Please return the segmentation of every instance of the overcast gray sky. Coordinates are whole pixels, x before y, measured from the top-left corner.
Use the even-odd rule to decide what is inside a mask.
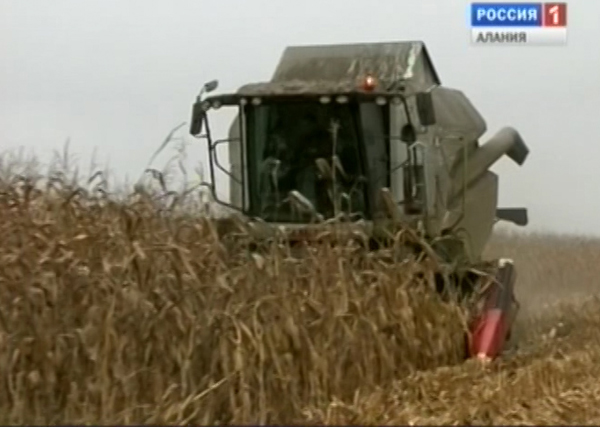
[[[495,169],[500,175],[501,204],[530,208],[531,229],[595,233],[600,229],[600,118],[600,25],[600,2],[579,0],[568,2],[568,47],[471,47],[466,13],[469,3],[462,0],[160,0],[0,0],[0,148],[26,147],[44,159],[52,150],[61,148],[69,137],[72,149],[87,166],[95,147],[101,159],[122,176],[137,177],[166,134],[176,125],[189,119],[191,103],[203,82],[218,77],[221,91],[233,90],[247,82],[268,80],[285,46],[294,44],[369,42],[421,39],[426,43],[443,84],[463,90],[486,118],[490,135],[506,124],[519,129],[531,149],[529,161],[521,168],[504,159]],[[192,164],[206,157],[199,142],[187,137],[191,145],[188,162]],[[224,137],[225,125],[217,129]]]

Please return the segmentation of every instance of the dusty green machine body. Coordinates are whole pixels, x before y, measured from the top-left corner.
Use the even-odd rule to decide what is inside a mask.
[[[350,229],[358,224],[374,236],[384,234],[394,223],[420,231],[446,261],[475,264],[481,261],[482,253],[497,220],[508,220],[520,225],[528,223],[526,209],[498,209],[498,176],[488,169],[505,154],[521,166],[528,155],[528,149],[517,131],[509,127],[501,129],[485,143],[478,141],[487,130],[485,120],[461,91],[442,86],[424,42],[408,42],[287,47],[270,82],[247,84],[232,94],[203,97],[203,93],[216,89],[216,82],[207,83],[195,102],[190,133],[208,139],[213,192],[215,171],[220,168],[228,173],[230,200],[221,202],[238,211],[253,224],[256,234],[264,236],[286,229],[290,235],[305,238],[331,221]],[[210,110],[227,106],[237,108],[237,115],[231,126],[228,138],[214,141],[210,131]],[[227,143],[229,148],[228,166],[222,165],[216,155],[218,144]],[[499,260],[501,273],[509,264],[510,300],[514,278],[511,260]]]

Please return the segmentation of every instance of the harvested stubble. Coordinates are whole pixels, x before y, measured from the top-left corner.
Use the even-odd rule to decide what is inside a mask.
[[[600,271],[600,238],[537,234],[499,234],[492,242],[487,255],[514,257],[518,271],[517,295],[522,305],[516,331],[515,348],[497,362],[486,368],[470,363],[418,372],[396,381],[391,387],[381,387],[375,392],[362,393],[352,404],[339,402],[331,405],[325,410],[316,410],[310,413],[314,423],[412,425],[600,425],[600,307],[598,275]]]
[[[126,205],[88,199],[71,192],[49,194],[5,186],[0,198],[0,325],[0,423],[59,423],[290,423],[310,418],[307,408],[326,408],[336,400],[351,402],[357,391],[383,386],[414,371],[459,362],[463,348],[463,311],[456,305],[442,302],[430,289],[424,265],[411,261],[396,264],[385,262],[376,255],[362,257],[360,268],[352,263],[351,247],[332,248],[318,247],[301,260],[287,256],[285,248],[275,247],[265,256],[252,256],[243,250],[232,256],[224,250],[210,221],[161,215],[149,202],[137,201]]]
[[[526,349],[500,360],[487,368],[470,361],[460,366],[444,367],[415,373],[394,383],[392,387],[382,387],[378,391],[364,395],[352,404],[331,405],[327,410],[312,412],[313,421],[337,424],[425,425],[597,425],[600,421],[600,407],[597,403],[600,397],[600,301],[593,300],[577,307],[557,307],[560,314],[527,324],[539,336]],[[540,326],[552,319],[556,322],[559,317],[567,317],[575,328],[554,327],[547,329]]]

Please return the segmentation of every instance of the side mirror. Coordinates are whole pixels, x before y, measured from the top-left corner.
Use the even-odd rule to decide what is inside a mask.
[[[436,124],[435,111],[431,92],[422,92],[416,94],[416,101],[417,111],[420,123],[423,126],[430,126]]]
[[[202,106],[202,96],[206,93],[212,92],[217,89],[218,85],[218,80],[213,80],[204,84],[199,93],[193,108],[191,123],[190,128],[190,134],[196,136],[202,132],[203,128],[206,118],[206,112]]]
[[[206,120],[206,112],[202,105],[202,101],[198,100],[193,106],[192,117],[190,127],[190,134],[196,136],[202,132],[205,120]]]
[[[217,89],[218,85],[218,80],[213,80],[204,84],[202,88],[199,96],[203,95],[204,93],[208,93],[212,92]]]

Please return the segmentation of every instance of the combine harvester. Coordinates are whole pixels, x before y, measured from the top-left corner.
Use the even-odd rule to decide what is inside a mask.
[[[453,287],[481,296],[472,320],[467,355],[490,361],[500,354],[506,345],[518,308],[514,295],[515,270],[511,259],[482,261],[482,253],[497,220],[507,220],[519,225],[527,224],[527,209],[498,209],[498,176],[488,169],[505,154],[521,166],[529,151],[517,131],[509,127],[503,128],[484,144],[477,142],[486,130],[486,122],[462,92],[442,86],[423,42],[407,42],[287,47],[270,82],[244,85],[234,94],[202,97],[217,88],[217,81],[206,83],[194,104],[190,134],[208,140],[212,193],[217,201],[240,212],[259,239],[283,233],[290,242],[314,240],[334,223],[338,238],[342,229],[350,236],[360,225],[379,244],[403,228],[423,242],[410,250],[426,251],[450,272],[440,279],[439,291]],[[210,130],[210,112],[225,106],[234,107],[237,114],[227,139],[213,140]],[[215,173],[218,168],[229,175],[230,201],[219,200],[215,191]],[[229,147],[229,170],[218,161],[217,147],[225,142]]]

